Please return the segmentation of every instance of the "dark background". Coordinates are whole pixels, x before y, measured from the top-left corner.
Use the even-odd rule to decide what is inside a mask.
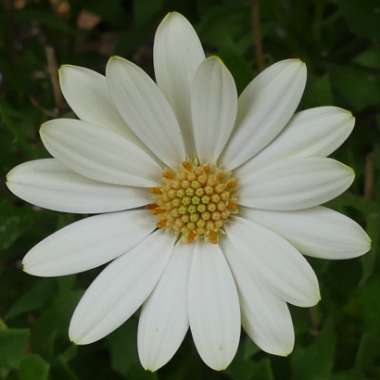
[[[373,250],[363,258],[338,262],[310,260],[321,282],[322,302],[313,309],[292,309],[296,332],[296,348],[288,358],[279,358],[260,352],[244,335],[236,358],[227,371],[220,373],[211,371],[201,362],[189,336],[171,363],[155,374],[145,372],[139,365],[136,350],[136,316],[107,338],[91,346],[77,347],[68,342],[67,329],[71,313],[82,292],[96,274],[97,270],[76,276],[49,279],[35,278],[23,273],[19,266],[20,260],[30,247],[47,235],[75,219],[74,215],[51,212],[32,207],[12,196],[1,181],[0,212],[0,379],[43,380],[129,379],[134,380],[146,379],[323,380],[380,380],[380,277],[378,253],[380,206],[376,201],[380,194],[378,183],[380,164],[380,0],[262,0],[260,20],[264,64],[268,65],[281,59],[297,56],[307,63],[309,75],[306,92],[300,108],[331,104],[352,110],[357,118],[355,131],[336,156],[356,170],[356,180],[351,190],[330,205],[355,219],[365,227],[373,240]],[[103,72],[108,56],[117,54],[127,57],[152,74],[152,43],[155,29],[162,17],[171,10],[182,12],[195,26],[207,52],[220,55],[235,76],[240,92],[257,72],[258,64],[254,47],[255,37],[252,26],[252,2],[242,0],[138,0],[133,1],[115,0],[70,1],[66,0],[5,0],[0,7],[0,166],[3,180],[7,171],[23,161],[47,156],[38,137],[39,126],[44,120],[64,115],[72,116],[56,85],[56,68],[63,63],[82,65]]]

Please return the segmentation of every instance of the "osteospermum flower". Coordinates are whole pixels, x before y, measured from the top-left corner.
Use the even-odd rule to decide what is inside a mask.
[[[326,157],[341,145],[354,128],[354,118],[350,112],[334,107],[319,107],[295,113],[305,87],[307,66],[298,59],[283,60],[269,67],[250,83],[239,97],[231,74],[218,57],[206,58],[198,37],[189,22],[178,13],[171,13],[159,24],[154,43],[154,67],[157,84],[141,69],[125,59],[113,56],[108,62],[105,76],[81,67],[63,66],[60,70],[61,89],[68,103],[79,119],[58,119],[47,122],[41,128],[41,140],[53,158],[22,163],[8,174],[8,187],[13,193],[34,205],[58,211],[97,215],[76,222],[58,231],[32,248],[23,260],[24,271],[39,276],[57,276],[81,272],[112,261],[98,276],[85,293],[74,312],[69,329],[70,338],[77,344],[88,344],[103,338],[122,324],[141,307],[138,330],[138,353],[143,366],[151,371],[160,368],[174,355],[190,326],[195,345],[204,362],[214,369],[226,368],[236,353],[242,324],[249,337],[264,351],[278,355],[287,355],[293,350],[294,332],[287,303],[303,307],[315,305],[320,299],[318,282],[313,270],[302,254],[321,258],[342,259],[360,256],[370,249],[369,238],[360,226],[346,216],[319,205],[336,197],[350,186],[354,178],[353,170],[341,163]]]

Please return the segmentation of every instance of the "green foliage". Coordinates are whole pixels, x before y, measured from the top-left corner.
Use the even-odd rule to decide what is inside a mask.
[[[76,216],[41,210],[15,198],[1,184],[0,217],[0,380],[85,380],[89,379],[168,380],[192,379],[272,380],[380,380],[380,262],[377,257],[379,250],[380,200],[380,5],[378,0],[261,0],[261,27],[265,64],[289,57],[300,57],[308,64],[308,82],[301,108],[333,104],[353,111],[357,121],[353,135],[336,154],[339,159],[354,167],[357,179],[349,192],[330,205],[360,222],[374,241],[371,253],[359,259],[335,263],[317,260],[311,261],[320,280],[322,300],[318,308],[311,310],[292,309],[296,336],[296,348],[289,357],[279,358],[262,352],[244,335],[237,355],[231,366],[221,374],[211,371],[200,361],[189,335],[172,361],[155,375],[143,370],[139,363],[136,345],[137,318],[133,318],[106,339],[89,346],[77,347],[68,340],[67,331],[71,314],[83,291],[98,271],[56,279],[35,278],[22,272],[20,262],[24,254],[35,244],[50,233],[75,220]],[[24,161],[48,156],[40,142],[38,130],[41,123],[56,116],[73,116],[63,101],[56,101],[47,65],[46,48],[50,45],[54,50],[58,65],[64,63],[82,65],[103,72],[108,55],[118,54],[131,59],[152,74],[152,43],[156,26],[167,11],[176,10],[185,14],[195,26],[209,54],[219,54],[235,77],[240,93],[257,72],[251,14],[251,2],[247,0],[63,0],[49,1],[3,1],[0,7],[0,166],[2,179],[13,166]],[[79,20],[90,11],[95,18],[94,24],[85,26]],[[365,192],[373,174],[373,184]]]
[[[0,368],[12,368],[17,367],[22,359],[26,353],[28,343],[29,333],[29,329],[18,329],[16,328],[12,329],[4,327],[0,332]]]
[[[298,349],[291,358],[291,363],[293,371],[293,380],[302,380],[306,378],[314,380],[330,379],[333,367],[336,342],[336,339],[334,331],[334,327],[330,321],[326,321],[324,328],[320,333],[313,341],[311,345],[304,347]]]
[[[49,364],[38,355],[28,355],[21,361],[20,366],[20,370],[19,374],[20,380],[48,380],[49,376]]]

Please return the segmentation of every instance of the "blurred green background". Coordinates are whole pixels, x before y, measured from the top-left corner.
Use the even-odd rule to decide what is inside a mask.
[[[91,346],[77,347],[68,342],[67,331],[69,318],[82,292],[99,270],[95,270],[76,276],[48,279],[31,277],[20,270],[20,260],[29,249],[44,237],[75,219],[74,215],[50,212],[33,207],[14,197],[7,191],[3,180],[7,171],[23,161],[47,156],[38,137],[39,126],[44,120],[64,115],[72,116],[55,85],[57,65],[67,63],[85,66],[103,72],[108,56],[117,54],[127,57],[152,74],[152,43],[155,29],[162,17],[170,10],[176,10],[188,17],[198,31],[207,53],[220,55],[235,76],[240,92],[257,72],[252,23],[252,2],[244,0],[88,0],[3,0],[0,10],[0,160],[1,172],[0,223],[0,379],[40,380],[51,379],[75,380],[100,379],[145,379],[322,380],[380,380],[380,263],[377,259],[380,220],[380,183],[380,4],[380,0],[262,0],[260,4],[260,22],[265,65],[288,57],[299,57],[307,63],[309,75],[306,91],[301,108],[331,104],[352,110],[357,118],[356,129],[347,143],[339,151],[336,157],[356,169],[356,180],[351,190],[330,205],[354,218],[365,227],[373,240],[373,250],[363,258],[338,262],[310,260],[320,279],[322,302],[312,310],[292,308],[296,333],[296,348],[288,358],[275,357],[261,352],[244,335],[236,358],[228,370],[220,373],[209,370],[200,360],[189,336],[173,360],[156,374],[144,372],[138,361],[136,349],[136,316],[107,338]]]

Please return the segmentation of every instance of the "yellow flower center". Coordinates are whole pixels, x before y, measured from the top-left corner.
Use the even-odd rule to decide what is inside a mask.
[[[188,243],[198,240],[203,239],[211,243],[218,243],[224,225],[232,214],[236,214],[238,210],[236,195],[237,181],[228,173],[215,166],[194,162],[184,161],[176,172],[170,169],[164,169],[162,176],[162,186],[149,189],[155,198],[154,202],[146,207],[158,218],[157,227],[169,230],[180,235],[182,241]]]

